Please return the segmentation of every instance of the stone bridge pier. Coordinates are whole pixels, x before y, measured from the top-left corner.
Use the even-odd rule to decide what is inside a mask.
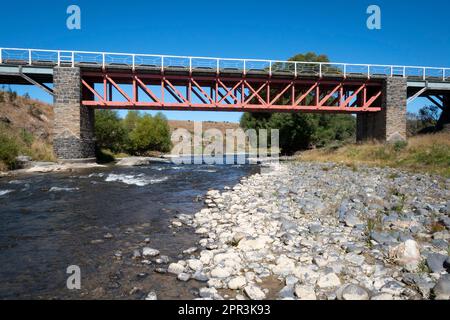
[[[399,141],[406,141],[407,137],[406,132],[406,119],[407,97],[407,80],[403,78],[397,78],[393,77],[385,80],[383,84],[382,105],[382,111],[377,113],[362,113],[357,115],[357,142],[372,141],[376,141],[392,143]]]
[[[53,144],[55,154],[59,160],[74,161],[95,161],[94,108],[86,107],[81,105],[82,97],[80,68],[64,67],[54,67],[54,121]]]

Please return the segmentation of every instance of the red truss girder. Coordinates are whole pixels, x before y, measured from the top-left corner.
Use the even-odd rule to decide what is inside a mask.
[[[82,77],[83,97],[82,105],[106,109],[186,110],[273,112],[288,112],[292,111],[317,112],[345,112],[349,113],[368,112],[379,112],[381,108],[382,83],[368,80],[355,81],[324,79],[307,79],[303,80],[220,77],[143,74],[85,72]],[[103,84],[102,92],[97,89],[95,83]],[[131,85],[131,94],[123,87]],[[115,88],[117,92],[116,96],[112,93]],[[120,102],[117,96],[123,97]]]

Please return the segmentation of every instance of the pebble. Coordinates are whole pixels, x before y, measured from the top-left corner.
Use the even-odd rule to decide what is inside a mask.
[[[211,189],[204,198],[206,206],[189,219],[176,218],[184,224],[192,226],[200,237],[198,248],[185,249],[181,258],[187,261],[169,265],[169,272],[176,274],[193,273],[190,278],[207,283],[208,287],[200,290],[200,297],[206,299],[264,299],[269,295],[267,279],[279,281],[281,289],[278,293],[278,299],[300,299],[305,300],[326,299],[361,300],[428,299],[438,292],[440,298],[446,297],[447,275],[450,265],[447,251],[450,239],[448,228],[432,233],[430,222],[437,221],[446,226],[450,194],[450,181],[422,174],[402,172],[396,169],[358,166],[357,170],[340,164],[323,164],[303,162],[286,162],[263,167],[261,173],[244,178],[234,187],[220,191]],[[226,297],[219,296],[218,289],[233,289]]]

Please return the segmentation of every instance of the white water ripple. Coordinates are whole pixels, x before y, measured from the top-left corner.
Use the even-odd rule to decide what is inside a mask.
[[[107,182],[121,182],[128,185],[134,185],[142,187],[147,185],[152,184],[160,183],[166,181],[169,177],[155,178],[146,177],[144,174],[136,175],[114,174],[109,174],[107,178],[104,180]]]

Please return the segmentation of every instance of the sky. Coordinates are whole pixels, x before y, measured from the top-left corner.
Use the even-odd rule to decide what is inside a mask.
[[[77,50],[222,57],[285,60],[296,54],[311,51],[326,55],[334,62],[411,65],[443,67],[450,67],[450,25],[448,21],[450,2],[446,0],[410,1],[403,0],[389,1],[385,0],[369,1],[363,0],[317,1],[287,0],[269,1],[193,1],[136,1],[41,0],[37,1],[9,1],[2,3],[0,18],[0,47]],[[239,121],[240,113],[192,112],[164,112],[169,119],[207,121]],[[78,5],[81,10],[81,30],[69,30],[66,25],[68,5]],[[368,30],[366,23],[369,16],[366,12],[368,6],[374,4],[381,8],[381,30]],[[51,97],[34,86],[12,87],[20,93],[29,93],[32,97],[48,102],[52,101]],[[414,112],[427,103],[425,99],[418,99],[408,107],[408,111]]]

